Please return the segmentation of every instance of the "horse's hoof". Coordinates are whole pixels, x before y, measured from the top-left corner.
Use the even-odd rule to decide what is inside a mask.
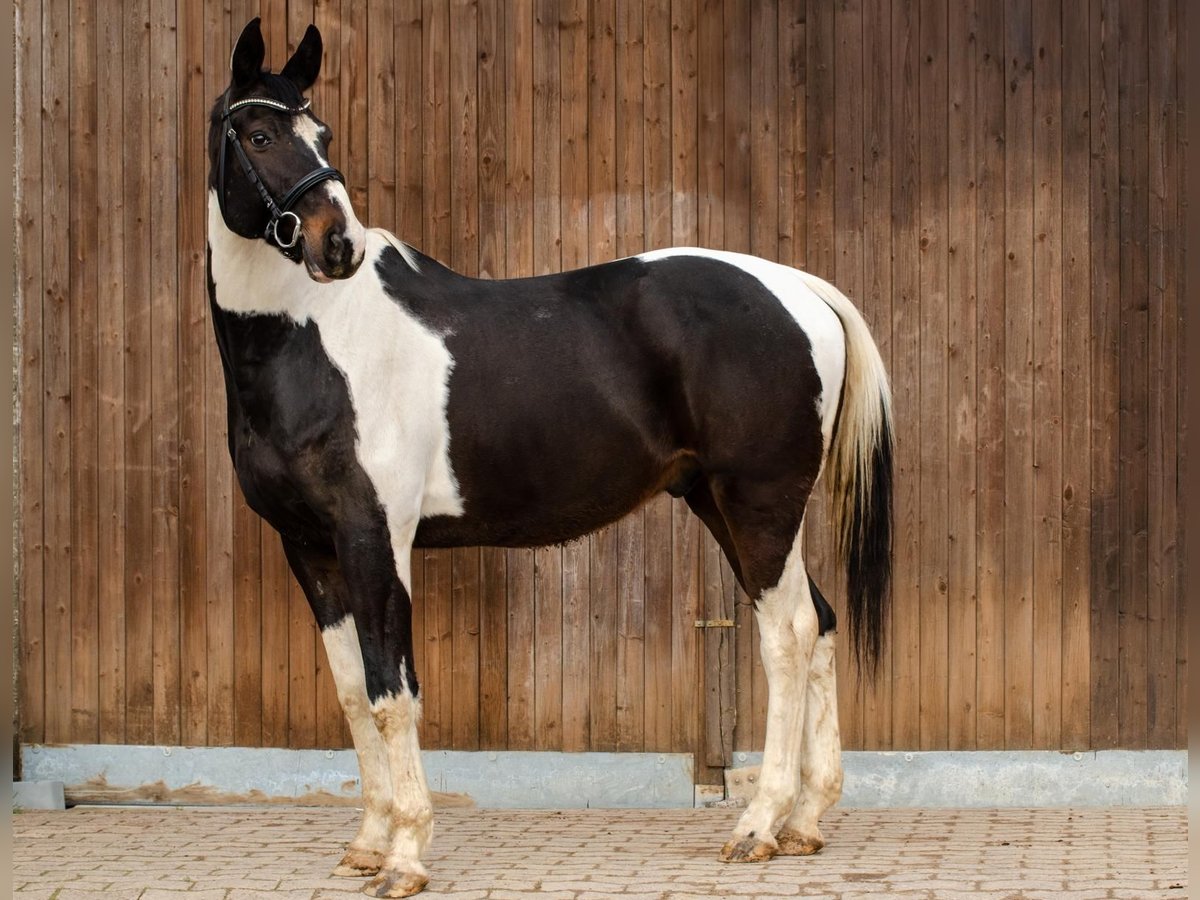
[[[720,856],[722,862],[762,862],[770,859],[778,852],[778,847],[772,842],[770,843],[754,836],[748,836],[739,839],[735,838],[726,843],[722,849]]]
[[[364,877],[376,875],[383,866],[383,854],[377,851],[353,849],[348,849],[332,874],[338,877]]]
[[[806,836],[796,831],[784,827],[776,836],[778,844],[778,854],[788,856],[806,856],[816,854],[825,846],[823,839],[819,836]]]
[[[428,882],[428,876],[423,874],[385,869],[363,888],[363,892],[368,895],[379,898],[398,898],[409,897],[422,891]]]

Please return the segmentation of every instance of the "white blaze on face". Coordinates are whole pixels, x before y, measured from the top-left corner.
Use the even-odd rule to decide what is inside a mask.
[[[346,222],[345,236],[353,248],[352,265],[357,266],[361,264],[366,247],[365,228],[354,213],[346,188],[341,182],[330,178],[312,190],[324,192],[330,202],[339,208]],[[325,155],[322,140],[322,128],[311,114],[305,113],[293,117],[293,132],[312,150],[317,160],[317,167],[329,166],[329,162]]]

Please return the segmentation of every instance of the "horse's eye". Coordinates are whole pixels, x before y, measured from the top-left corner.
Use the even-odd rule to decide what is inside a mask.
[[[270,144],[271,140],[269,136],[262,132],[257,132],[251,135],[250,140],[253,146],[257,148],[264,148]]]

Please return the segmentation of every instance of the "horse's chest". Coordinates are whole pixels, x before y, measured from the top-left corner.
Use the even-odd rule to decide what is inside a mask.
[[[354,417],[345,382],[335,367],[316,353],[281,352],[272,358],[241,367],[237,374],[230,412],[230,447],[239,482],[250,506],[283,533],[309,527],[327,527],[330,513],[344,492],[362,488],[356,459]]]

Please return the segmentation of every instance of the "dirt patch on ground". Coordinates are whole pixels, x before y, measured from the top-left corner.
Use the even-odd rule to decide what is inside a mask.
[[[132,804],[151,803],[196,806],[234,806],[243,805],[266,806],[351,807],[361,806],[361,795],[338,795],[325,790],[310,791],[298,796],[273,796],[259,790],[242,793],[221,791],[198,782],[182,787],[170,788],[161,780],[134,786],[110,785],[104,776],[98,776],[81,783],[65,787],[66,802],[78,804]],[[469,795],[457,793],[432,792],[434,808],[470,808],[476,805]],[[357,782],[347,781],[342,786],[344,790],[354,789]]]

